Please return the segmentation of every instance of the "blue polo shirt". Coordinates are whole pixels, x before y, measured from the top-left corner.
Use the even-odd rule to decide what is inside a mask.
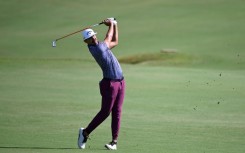
[[[98,44],[94,45],[88,45],[88,48],[90,52],[98,64],[101,68],[103,72],[103,77],[109,79],[122,79],[123,77],[123,73],[120,65],[118,61],[112,52],[108,47],[105,42],[98,42]]]

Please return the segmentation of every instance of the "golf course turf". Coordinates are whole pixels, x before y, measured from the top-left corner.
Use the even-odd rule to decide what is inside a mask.
[[[245,153],[245,129],[245,48],[244,44],[245,36],[245,2],[241,0],[232,1],[226,0],[189,0],[185,1],[175,0],[151,0],[87,1],[44,0],[40,1],[26,0],[0,0],[0,29],[1,33],[0,46],[0,152],[7,153],[55,153],[80,152],[93,153],[106,152],[104,145],[111,141],[110,122],[110,117],[97,128],[91,135],[85,150],[77,150],[77,137],[79,128],[84,127],[88,124],[100,108],[100,97],[98,84],[102,77],[101,70],[87,50],[87,46],[83,42],[80,33],[57,42],[57,47],[52,48],[52,41],[62,36],[99,22],[108,17],[116,17],[119,25],[119,44],[113,51],[120,61],[126,81],[126,95],[124,104],[121,128],[117,153]],[[103,40],[107,27],[101,25],[93,29],[98,33],[98,39]]]

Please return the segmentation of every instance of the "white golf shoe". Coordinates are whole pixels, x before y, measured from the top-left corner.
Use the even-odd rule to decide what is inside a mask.
[[[83,133],[84,128],[80,128],[79,130],[78,139],[78,148],[83,149],[85,149],[87,139],[88,138],[84,136]]]
[[[112,142],[109,143],[104,146],[109,150],[117,150],[117,142],[112,141]]]

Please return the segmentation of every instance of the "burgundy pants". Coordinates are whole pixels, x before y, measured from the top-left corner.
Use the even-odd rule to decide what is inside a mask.
[[[117,140],[119,132],[121,119],[121,115],[124,98],[125,92],[125,82],[124,80],[120,81],[115,81],[104,79],[102,79],[99,85],[100,85],[100,91],[102,98],[102,100],[101,109],[90,123],[86,129],[86,132],[89,134],[105,120],[110,114],[111,113],[112,118],[111,123],[112,140]]]

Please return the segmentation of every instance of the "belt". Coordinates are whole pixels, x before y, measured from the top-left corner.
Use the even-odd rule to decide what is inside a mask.
[[[124,77],[120,78],[122,79],[113,79],[107,78],[103,78],[103,80],[116,82],[120,82],[124,80]]]

